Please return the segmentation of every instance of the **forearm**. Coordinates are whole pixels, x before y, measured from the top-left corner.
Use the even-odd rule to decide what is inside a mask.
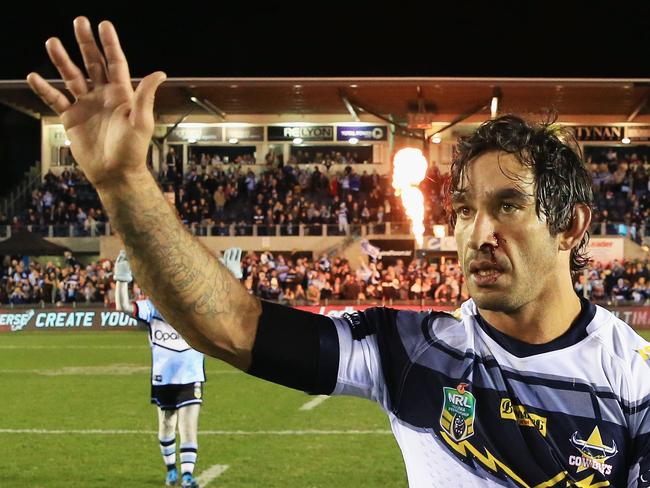
[[[193,347],[212,356],[220,358],[241,369],[248,369],[261,308],[259,300],[248,294],[242,285],[214,255],[186,230],[162,194],[150,173],[142,172],[109,187],[98,188],[99,194],[115,229],[122,238],[135,276],[167,321],[171,323]]]
[[[116,310],[126,313],[131,314],[133,313],[131,309],[130,304],[128,298],[128,283],[123,281],[116,281],[115,299],[116,301]]]

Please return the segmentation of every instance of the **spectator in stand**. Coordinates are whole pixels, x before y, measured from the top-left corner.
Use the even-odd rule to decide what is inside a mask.
[[[350,229],[348,221],[348,210],[345,203],[342,202],[339,207],[337,211],[337,215],[338,225],[339,234],[344,235],[350,235]]]
[[[170,147],[166,155],[165,162],[166,160],[166,174],[165,176],[168,181],[172,181],[176,180],[177,176],[177,158],[174,147]]]

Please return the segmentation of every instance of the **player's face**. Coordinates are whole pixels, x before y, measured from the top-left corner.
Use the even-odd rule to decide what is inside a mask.
[[[531,170],[521,165],[514,155],[494,151],[481,154],[471,162],[460,184],[460,191],[452,196],[453,206],[457,216],[455,232],[461,266],[465,276],[469,293],[479,308],[509,313],[536,299],[543,299],[544,292],[555,286],[557,281],[552,279],[560,269],[558,238],[551,236],[544,219],[538,218],[535,209],[535,192],[534,177]]]

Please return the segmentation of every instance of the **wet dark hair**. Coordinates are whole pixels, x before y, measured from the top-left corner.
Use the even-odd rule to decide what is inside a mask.
[[[546,122],[532,123],[514,115],[506,115],[483,123],[473,134],[459,138],[456,154],[451,165],[451,175],[447,197],[452,226],[456,224],[456,216],[450,208],[450,196],[459,190],[464,175],[472,161],[478,156],[489,151],[500,151],[515,155],[523,166],[531,168],[535,178],[535,198],[537,216],[545,216],[551,236],[555,236],[571,227],[573,221],[575,204],[584,204],[593,209],[592,181],[585,167],[580,149],[571,132],[554,123],[557,117],[551,115]],[[570,260],[571,271],[575,272],[586,268],[589,260],[586,250],[590,234],[586,232],[578,246],[571,249]]]

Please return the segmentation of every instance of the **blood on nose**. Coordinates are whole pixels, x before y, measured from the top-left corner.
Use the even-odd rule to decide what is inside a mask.
[[[500,235],[495,232],[493,234],[493,239],[495,243],[495,248],[497,248],[503,243],[505,243],[505,239],[503,239]]]
[[[505,239],[503,239],[500,235],[495,232],[492,235],[494,246],[490,246],[490,251],[491,257],[492,262],[496,263],[496,261],[495,250],[503,243],[505,243]]]

